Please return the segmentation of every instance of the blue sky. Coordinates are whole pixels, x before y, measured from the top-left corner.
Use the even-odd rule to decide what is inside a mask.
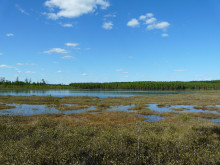
[[[8,80],[15,80],[18,75],[20,81],[30,77],[33,81],[40,81],[44,79],[49,83],[94,82],[139,81],[174,81],[207,80],[220,79],[220,51],[219,47],[220,41],[220,0],[127,0],[33,0],[0,0],[0,77],[4,77]]]

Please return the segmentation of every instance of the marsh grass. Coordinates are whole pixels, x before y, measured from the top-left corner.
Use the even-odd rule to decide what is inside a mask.
[[[170,121],[164,121],[155,123],[147,122],[143,122],[143,118],[130,113],[120,112],[105,112],[92,115],[87,113],[79,114],[75,114],[64,116],[60,114],[48,115],[38,115],[29,117],[19,116],[0,116],[0,164],[193,164],[220,164],[220,126],[213,123],[200,120],[196,120],[192,117],[185,119],[185,117],[172,117]]]

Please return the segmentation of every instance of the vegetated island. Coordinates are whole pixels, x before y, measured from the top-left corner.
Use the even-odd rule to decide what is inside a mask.
[[[70,83],[69,85],[61,84],[48,84],[43,78],[41,82],[30,82],[32,81],[27,79],[23,81],[19,81],[18,77],[15,81],[9,81],[4,78],[0,78],[0,89],[62,89],[83,90],[202,90],[200,89],[209,90],[213,90],[220,89],[220,80],[204,81],[186,81],[188,82],[182,81],[148,81],[126,82],[114,82],[96,83],[90,82],[92,83]]]

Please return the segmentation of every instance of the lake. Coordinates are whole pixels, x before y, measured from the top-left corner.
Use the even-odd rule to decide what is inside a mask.
[[[56,97],[75,96],[90,96],[102,98],[111,97],[126,97],[142,95],[161,94],[167,95],[168,94],[176,94],[181,92],[165,91],[102,91],[81,90],[0,90],[0,95],[4,95],[21,96],[29,96],[33,95],[40,96],[46,96],[50,95]]]

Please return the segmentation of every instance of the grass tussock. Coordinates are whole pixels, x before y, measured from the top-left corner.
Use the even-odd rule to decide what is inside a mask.
[[[147,122],[143,122],[141,117],[135,116],[131,113],[119,112],[108,112],[91,115],[89,114],[75,114],[66,116],[58,115],[40,115],[28,117],[20,116],[0,116],[0,164],[190,164],[194,163],[199,164],[220,164],[220,126],[216,124],[208,122],[199,122],[195,120],[186,120],[184,118],[176,118],[174,122],[166,121],[155,123]]]

